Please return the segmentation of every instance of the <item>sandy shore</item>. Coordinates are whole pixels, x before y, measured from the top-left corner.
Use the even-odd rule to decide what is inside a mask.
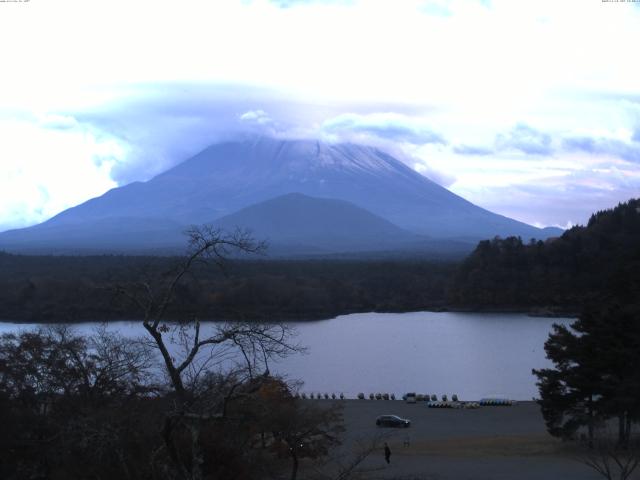
[[[598,474],[580,462],[578,452],[570,446],[548,435],[538,406],[532,402],[523,402],[511,407],[482,407],[476,410],[430,409],[423,403],[409,404],[399,401],[346,400],[342,402],[346,429],[343,445],[334,454],[344,466],[362,445],[369,445],[375,438],[380,442],[387,441],[392,451],[391,463],[387,465],[381,448],[377,449],[359,466],[360,474],[358,478],[383,479],[408,479],[505,480],[509,479],[528,480],[541,479],[588,480],[601,478]],[[411,420],[412,424],[408,429],[378,428],[375,424],[375,417],[384,414],[395,414]],[[327,466],[329,470],[336,468],[334,464]]]

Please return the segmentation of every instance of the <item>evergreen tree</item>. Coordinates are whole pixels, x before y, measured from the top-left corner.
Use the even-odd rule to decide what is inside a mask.
[[[611,293],[618,299],[626,303],[634,302],[640,293],[640,199],[632,199],[612,209],[595,213],[586,227],[576,226],[567,231],[560,237],[543,242],[530,240],[525,244],[518,237],[497,238],[480,242],[474,252],[461,264],[452,281],[448,297],[452,304],[469,308],[510,308],[516,310],[531,308],[562,312],[578,312],[584,303]]]
[[[603,304],[586,308],[581,317],[568,328],[561,325],[554,325],[554,330],[545,344],[546,357],[553,361],[555,368],[532,371],[538,378],[538,385],[541,398],[539,402],[550,434],[563,438],[572,438],[581,427],[587,427],[589,443],[593,443],[594,429],[599,422],[611,418],[618,418],[618,443],[625,446],[629,442],[632,424],[640,418],[640,320],[637,307],[632,305],[621,306],[610,300]]]

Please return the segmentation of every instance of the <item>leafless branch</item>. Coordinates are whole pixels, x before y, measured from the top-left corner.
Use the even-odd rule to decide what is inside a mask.
[[[609,436],[603,436],[594,443],[594,446],[579,457],[579,461],[597,472],[603,477],[608,480],[628,480],[640,464],[640,444],[637,442],[631,442],[626,446],[621,446]]]

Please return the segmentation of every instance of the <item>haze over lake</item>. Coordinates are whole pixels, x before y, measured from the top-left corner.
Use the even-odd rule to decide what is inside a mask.
[[[400,395],[408,391],[441,395],[457,393],[461,399],[472,400],[494,395],[502,395],[519,400],[528,400],[539,395],[530,369],[548,366],[543,347],[553,323],[570,324],[574,319],[543,318],[517,314],[430,312],[407,313],[365,313],[345,315],[328,320],[290,323],[298,332],[297,341],[308,348],[307,355],[294,355],[272,366],[272,372],[306,382],[301,391],[309,393],[344,393],[351,398],[359,392],[369,393],[386,392]],[[136,336],[145,334],[140,322],[118,322],[109,324],[109,328],[118,330],[126,336]],[[0,323],[0,333],[37,326],[33,324]],[[100,323],[84,323],[73,326],[81,333],[90,333]]]

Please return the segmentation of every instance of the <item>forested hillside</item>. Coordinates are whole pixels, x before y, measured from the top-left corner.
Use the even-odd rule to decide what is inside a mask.
[[[640,199],[635,199],[619,205],[613,209],[598,212],[592,215],[587,225],[572,228],[556,239],[526,243],[517,237],[481,241],[475,250],[461,265],[454,279],[450,295],[450,304],[467,308],[512,308],[539,309],[543,312],[577,312],[584,302],[607,296],[613,296],[622,301],[630,300],[640,295]]]
[[[247,260],[228,262],[224,273],[214,265],[198,265],[180,285],[168,315],[175,319],[185,319],[196,315],[203,319],[288,320],[326,318],[344,313],[372,311],[408,311],[444,307],[446,295],[445,288],[457,264],[424,260],[306,260],[300,261]],[[0,319],[30,322],[68,322],[140,318],[141,312],[116,295],[117,288],[146,282],[152,285],[165,279],[179,262],[178,258],[160,257],[95,256],[19,256],[0,253]]]

